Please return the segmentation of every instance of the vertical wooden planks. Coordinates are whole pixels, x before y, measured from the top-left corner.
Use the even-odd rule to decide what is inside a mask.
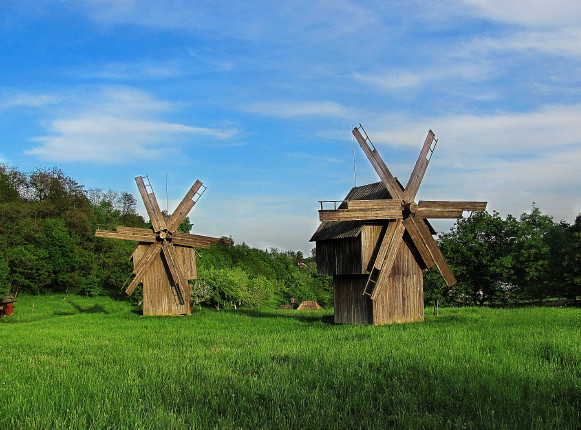
[[[184,303],[180,305],[177,295],[167,273],[168,269],[160,254],[158,254],[143,277],[143,315],[151,316],[156,315],[187,315],[191,314],[191,301],[189,284],[186,283],[182,288]],[[177,246],[175,248],[178,261],[183,262],[184,276],[188,279],[195,279],[197,275],[195,267],[195,250],[192,248]],[[133,253],[133,261],[135,267],[146,252],[148,245],[140,244]]]
[[[373,320],[372,313],[372,304],[369,296],[362,294],[367,280],[367,275],[342,275],[333,277],[334,283],[334,322],[338,324],[352,324],[365,325],[372,324]]]

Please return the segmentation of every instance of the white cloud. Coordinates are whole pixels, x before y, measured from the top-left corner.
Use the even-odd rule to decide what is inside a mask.
[[[49,134],[33,139],[41,145],[26,152],[43,160],[63,162],[122,163],[143,159],[153,159],[169,153],[179,152],[178,140],[194,136],[208,136],[219,139],[227,139],[237,133],[234,129],[223,129],[200,127],[159,120],[159,115],[172,109],[171,103],[152,99],[147,93],[130,88],[116,87],[104,89],[96,94],[86,95],[80,100],[69,101],[74,108],[69,107],[66,112],[61,112],[45,126]]]

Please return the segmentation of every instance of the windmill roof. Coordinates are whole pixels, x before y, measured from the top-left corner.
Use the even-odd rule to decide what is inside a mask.
[[[327,221],[321,223],[309,241],[316,241],[348,238],[357,237],[361,232],[362,227],[372,223],[364,221]],[[382,182],[378,182],[357,187],[352,188],[347,195],[344,200],[364,200],[387,199],[391,197],[385,186]],[[337,208],[342,209],[346,207],[344,202]]]
[[[327,221],[321,223],[316,231],[311,238],[310,242],[316,241],[340,239],[353,238],[358,236],[361,232],[363,226],[376,223],[376,221]],[[382,181],[374,183],[352,188],[347,195],[344,200],[364,200],[387,199],[392,198]],[[432,234],[436,234],[436,232],[426,218],[425,221]],[[342,209],[346,208],[346,204],[344,202],[337,208]]]

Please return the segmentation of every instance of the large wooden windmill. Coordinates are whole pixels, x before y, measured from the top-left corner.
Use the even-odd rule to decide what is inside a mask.
[[[130,240],[140,242],[132,254],[134,278],[125,292],[129,295],[133,293],[138,284],[143,283],[143,315],[178,315],[191,314],[191,304],[190,289],[188,281],[197,278],[196,257],[195,248],[207,248],[216,243],[231,244],[218,238],[182,233],[176,230],[202,195],[206,188],[199,180],[192,186],[173,214],[167,219],[161,211],[150,183],[146,184],[143,177],[135,177],[136,182],[152,225],[151,229],[134,228],[118,226],[115,231],[97,229],[95,235],[99,237]]]
[[[455,284],[456,280],[434,238],[435,232],[426,218],[461,218],[463,211],[478,211],[486,209],[486,202],[449,201],[414,201],[437,141],[433,132],[429,131],[417,161],[405,189],[390,172],[364,130],[361,126],[353,128],[353,134],[380,178],[381,182],[353,188],[342,202],[322,201],[319,213],[321,224],[311,239],[315,242],[318,274],[333,275],[335,291],[335,322],[353,324],[372,324],[376,325],[423,320],[423,270],[436,265],[448,286]],[[325,210],[322,203],[335,203],[335,209]]]

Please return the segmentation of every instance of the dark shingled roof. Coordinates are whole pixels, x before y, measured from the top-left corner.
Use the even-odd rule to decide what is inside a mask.
[[[361,232],[362,225],[370,224],[370,221],[329,221],[322,222],[310,240],[311,242],[325,240],[350,238],[357,237]],[[364,200],[387,199],[392,198],[382,182],[378,182],[362,186],[352,188],[344,200]],[[341,209],[346,207],[344,202],[338,207]]]

